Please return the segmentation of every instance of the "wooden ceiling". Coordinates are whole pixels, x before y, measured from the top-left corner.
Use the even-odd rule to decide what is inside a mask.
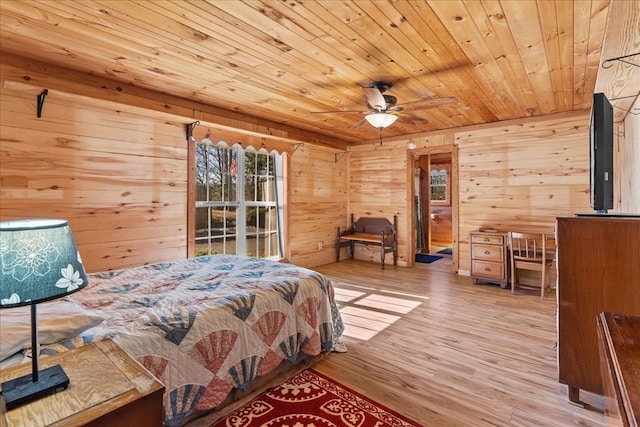
[[[605,59],[640,51],[640,2],[621,0],[552,0],[330,1],[285,0],[209,1],[129,1],[123,0],[43,1],[1,0],[1,50],[5,52],[214,106],[231,112],[294,127],[353,144],[378,138],[378,130],[367,124],[354,128],[364,115],[355,111],[366,110],[361,87],[376,81],[390,81],[394,86],[386,92],[398,98],[398,105],[408,104],[395,123],[383,131],[384,138],[418,134],[436,130],[578,110],[590,109],[593,91],[604,91],[610,98],[627,97],[616,101],[616,120],[622,120],[637,98],[640,87],[640,68],[617,61],[604,73],[601,64]],[[456,97],[457,103],[429,109],[410,109],[422,100],[436,97]],[[640,64],[640,55],[628,60]],[[333,111],[337,113],[313,114],[319,111]]]

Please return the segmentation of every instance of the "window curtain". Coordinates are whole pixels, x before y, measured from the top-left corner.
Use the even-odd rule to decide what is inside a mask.
[[[284,227],[283,229],[284,221],[284,193],[285,189],[284,180],[284,165],[285,153],[280,154],[276,153],[274,155],[275,177],[276,180],[275,185],[275,194],[277,218],[278,240],[279,257],[284,259]]]

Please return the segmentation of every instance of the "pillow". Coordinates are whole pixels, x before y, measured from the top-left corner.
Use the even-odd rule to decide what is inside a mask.
[[[74,337],[91,328],[100,324],[105,319],[80,307],[72,301],[63,299],[44,303],[37,305],[37,316],[38,338],[39,344],[43,345]],[[30,316],[31,306],[25,306],[4,309],[0,309],[0,362],[19,351],[31,347],[31,321]]]

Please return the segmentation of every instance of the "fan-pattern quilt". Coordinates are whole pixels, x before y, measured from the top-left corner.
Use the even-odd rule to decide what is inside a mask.
[[[228,255],[216,255],[88,275],[89,286],[71,296],[76,303],[103,316],[106,320],[80,338],[57,344],[68,348],[104,337],[112,338],[165,385],[164,418],[166,426],[176,426],[193,411],[210,410],[222,402],[232,389],[246,390],[256,377],[267,374],[285,360],[294,363],[299,354],[316,355],[323,351],[330,351],[342,333],[343,325],[333,297],[333,287],[329,280],[317,272],[285,263]],[[56,351],[56,344],[42,351]]]

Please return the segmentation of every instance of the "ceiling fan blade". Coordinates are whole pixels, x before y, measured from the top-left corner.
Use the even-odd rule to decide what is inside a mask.
[[[368,122],[364,118],[359,121],[351,126],[350,125],[350,129],[356,129],[360,127],[364,124]]]
[[[340,113],[361,113],[359,114],[369,113],[369,111],[355,110],[333,110],[329,111],[314,111],[309,113],[314,114]]]
[[[386,102],[380,90],[374,87],[362,87],[362,91],[365,98],[369,106],[371,106],[375,110],[386,110]]]
[[[429,121],[428,120],[421,117],[416,116],[412,115],[402,115],[403,121],[404,121],[409,123],[413,125],[425,125],[429,123]]]
[[[436,108],[442,106],[456,104],[458,101],[456,97],[437,97],[435,98],[429,98],[402,104],[402,107],[407,110],[427,109]]]

